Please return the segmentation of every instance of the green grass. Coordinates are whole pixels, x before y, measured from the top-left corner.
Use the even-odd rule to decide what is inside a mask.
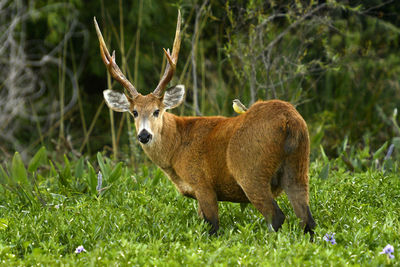
[[[105,176],[103,183],[106,188],[99,196],[90,190],[90,169],[86,163],[83,172],[77,160],[72,160],[53,169],[46,163],[37,171],[44,176],[37,179],[38,189],[33,193],[31,202],[24,201],[16,192],[0,187],[0,265],[7,266],[41,265],[54,266],[126,266],[139,265],[178,266],[182,265],[199,266],[213,265],[220,266],[252,265],[273,266],[372,266],[399,265],[400,251],[400,178],[398,173],[369,169],[364,172],[348,173],[338,161],[330,161],[331,170],[326,180],[319,177],[324,165],[320,160],[311,164],[310,202],[312,212],[317,223],[315,243],[311,243],[308,236],[304,236],[287,198],[283,196],[277,201],[287,218],[279,233],[269,232],[261,214],[250,205],[242,211],[239,204],[220,203],[220,231],[218,237],[208,237],[208,226],[197,217],[197,205],[194,200],[181,196],[163,174],[153,164],[149,168],[143,165],[136,173],[125,165],[122,169],[120,178],[107,183]],[[379,254],[388,243],[394,246],[394,260]],[[111,161],[101,158],[90,162],[94,167],[102,160],[104,172],[111,172]],[[324,234],[335,232],[337,244],[333,245],[323,240]],[[43,205],[34,198],[39,190],[47,204]],[[82,244],[87,251],[76,255],[75,249]],[[64,168],[70,163],[70,171]]]

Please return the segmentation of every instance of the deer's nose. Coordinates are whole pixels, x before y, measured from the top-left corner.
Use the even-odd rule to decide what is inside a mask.
[[[145,144],[147,143],[151,140],[152,136],[146,129],[144,129],[139,133],[138,138],[138,139],[141,143]]]

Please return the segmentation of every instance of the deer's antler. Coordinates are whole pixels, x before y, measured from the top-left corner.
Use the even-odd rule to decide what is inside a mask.
[[[94,18],[94,22],[96,30],[100,45],[100,50],[102,59],[112,77],[116,80],[128,91],[132,98],[133,100],[136,96],[140,95],[139,94],[136,89],[133,85],[124,75],[116,63],[115,58],[115,51],[113,51],[112,56],[110,54],[108,50],[98,25],[95,16]]]
[[[178,15],[177,24],[174,42],[173,44],[172,55],[170,53],[169,49],[163,49],[166,56],[168,62],[163,75],[156,88],[153,92],[153,94],[158,96],[162,96],[167,85],[171,80],[173,76],[175,71],[179,53],[181,41],[180,31],[181,23],[181,15],[179,9],[178,11]]]

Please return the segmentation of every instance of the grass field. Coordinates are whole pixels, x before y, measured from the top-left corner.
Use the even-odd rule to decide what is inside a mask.
[[[82,160],[74,161],[65,159],[64,164],[50,164],[46,157],[37,157],[31,161],[26,171],[17,155],[11,163],[0,169],[0,177],[3,185],[0,190],[0,265],[7,266],[43,265],[48,266],[129,266],[137,265],[178,266],[182,265],[199,266],[211,265],[216,266],[256,265],[269,266],[371,266],[400,265],[400,207],[400,174],[371,167],[361,171],[349,172],[339,160],[329,161],[330,171],[326,167],[327,162],[315,161],[310,164],[310,195],[311,209],[317,224],[315,242],[311,243],[308,236],[304,236],[287,198],[283,196],[277,201],[287,218],[279,233],[269,232],[261,214],[250,205],[243,210],[239,204],[220,203],[220,231],[218,237],[208,237],[208,226],[197,217],[197,205],[194,200],[180,196],[168,179],[154,166],[147,167],[143,164],[136,172],[122,163],[116,166],[99,154],[98,161],[92,160],[92,166],[99,166],[103,174],[101,194],[97,194],[97,169],[90,166]],[[394,247],[393,258],[380,253],[388,243]],[[334,232],[336,244],[325,241],[323,236]],[[80,245],[86,250],[80,253],[75,252]]]

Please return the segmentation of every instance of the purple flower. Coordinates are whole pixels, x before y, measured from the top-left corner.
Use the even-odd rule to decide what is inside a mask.
[[[388,244],[382,251],[382,252],[379,253],[382,254],[387,254],[391,259],[395,257],[394,256],[392,253],[394,253],[394,247],[392,245]]]
[[[80,254],[82,252],[86,252],[86,251],[82,245],[81,245],[77,247],[75,251],[76,254]]]
[[[329,242],[333,245],[337,244],[336,243],[336,241],[334,237],[335,233],[328,234],[328,233],[322,238],[326,241]]]

